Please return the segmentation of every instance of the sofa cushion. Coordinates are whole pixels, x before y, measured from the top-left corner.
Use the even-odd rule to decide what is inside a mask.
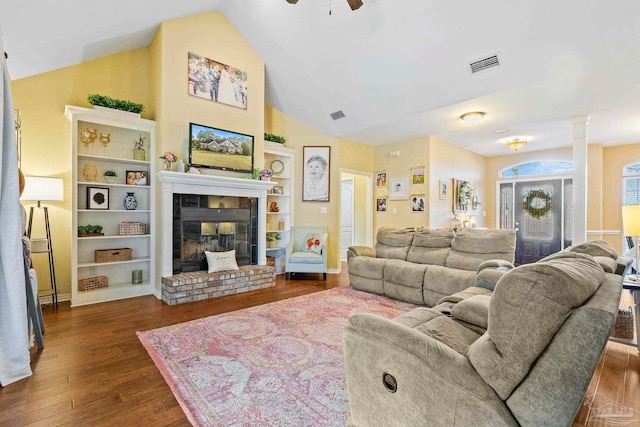
[[[522,380],[533,363],[546,347],[573,309],[583,304],[598,288],[604,279],[604,272],[598,263],[589,255],[573,253],[558,253],[551,259],[518,267],[504,275],[499,281],[493,293],[490,304],[487,333],[468,348],[467,356],[481,377],[492,386],[498,395],[504,400]]]
[[[416,230],[412,243],[407,256],[407,261],[416,263],[437,265],[444,266],[451,247],[451,242],[454,236],[453,229],[430,229],[425,228]]]
[[[424,278],[423,293],[424,304],[428,306],[435,306],[442,297],[458,292],[470,287],[474,284],[476,273],[473,271],[460,270],[434,265],[427,265]]]
[[[476,295],[463,300],[453,306],[452,313],[455,318],[464,322],[479,326],[486,329],[488,325],[488,319],[489,307],[491,299],[491,295]]]
[[[401,260],[388,260],[384,267],[384,277],[383,284],[384,294],[389,297],[399,300],[409,302],[415,304],[423,304],[423,294],[422,290],[426,265],[417,264]]]
[[[363,256],[359,256],[349,259],[348,269],[351,287],[355,289],[380,294],[384,294],[383,279],[384,266],[389,260],[382,258],[374,258]]]
[[[587,254],[595,257],[596,256],[608,257],[614,260],[618,258],[619,256],[615,249],[606,242],[601,240],[594,240],[585,242],[567,247],[565,250],[567,252],[574,252]]]
[[[414,228],[407,228],[401,229],[389,227],[381,227],[378,231],[376,241],[376,253],[378,258],[397,259],[406,260],[408,252],[413,240],[415,232]]]
[[[321,254],[315,252],[309,251],[302,251],[300,252],[293,252],[289,257],[289,262],[292,263],[315,264],[323,264],[323,258]]]
[[[456,233],[451,243],[451,250],[444,265],[451,268],[476,271],[478,267],[482,262],[493,259],[499,259],[511,262],[514,262],[515,246],[515,230],[494,229],[484,230],[465,228]]]

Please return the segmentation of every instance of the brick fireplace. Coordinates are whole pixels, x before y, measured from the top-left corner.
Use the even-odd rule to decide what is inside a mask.
[[[243,292],[275,285],[275,273],[272,267],[266,265],[266,218],[267,190],[272,188],[274,182],[227,177],[162,171],[157,173],[160,185],[158,222],[160,226],[158,268],[162,281],[162,299],[170,305],[221,296],[226,294]],[[255,244],[256,265],[244,265],[239,272],[209,273],[202,271],[174,274],[174,256],[176,244],[174,240],[174,195],[186,195],[251,198],[257,206],[257,238]]]

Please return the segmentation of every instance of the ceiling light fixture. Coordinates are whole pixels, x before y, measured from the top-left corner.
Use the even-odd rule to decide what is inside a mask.
[[[527,140],[520,140],[516,138],[512,141],[508,141],[506,144],[509,148],[516,152],[522,147],[527,144]]]
[[[478,122],[484,117],[486,113],[482,112],[470,112],[464,114],[460,116],[461,119],[467,123],[473,125]]]

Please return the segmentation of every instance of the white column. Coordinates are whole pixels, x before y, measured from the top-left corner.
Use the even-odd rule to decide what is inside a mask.
[[[573,206],[572,229],[572,244],[578,244],[586,241],[587,198],[587,163],[588,159],[587,154],[588,136],[587,132],[589,115],[572,117],[573,129],[573,161],[574,165],[573,182]]]

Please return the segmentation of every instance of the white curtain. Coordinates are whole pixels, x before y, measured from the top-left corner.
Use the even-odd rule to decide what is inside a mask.
[[[0,385],[5,386],[31,375],[26,295],[22,243],[21,239],[22,229],[21,210],[19,200],[18,160],[9,77],[1,38],[0,40],[0,223],[2,227],[0,233]]]

